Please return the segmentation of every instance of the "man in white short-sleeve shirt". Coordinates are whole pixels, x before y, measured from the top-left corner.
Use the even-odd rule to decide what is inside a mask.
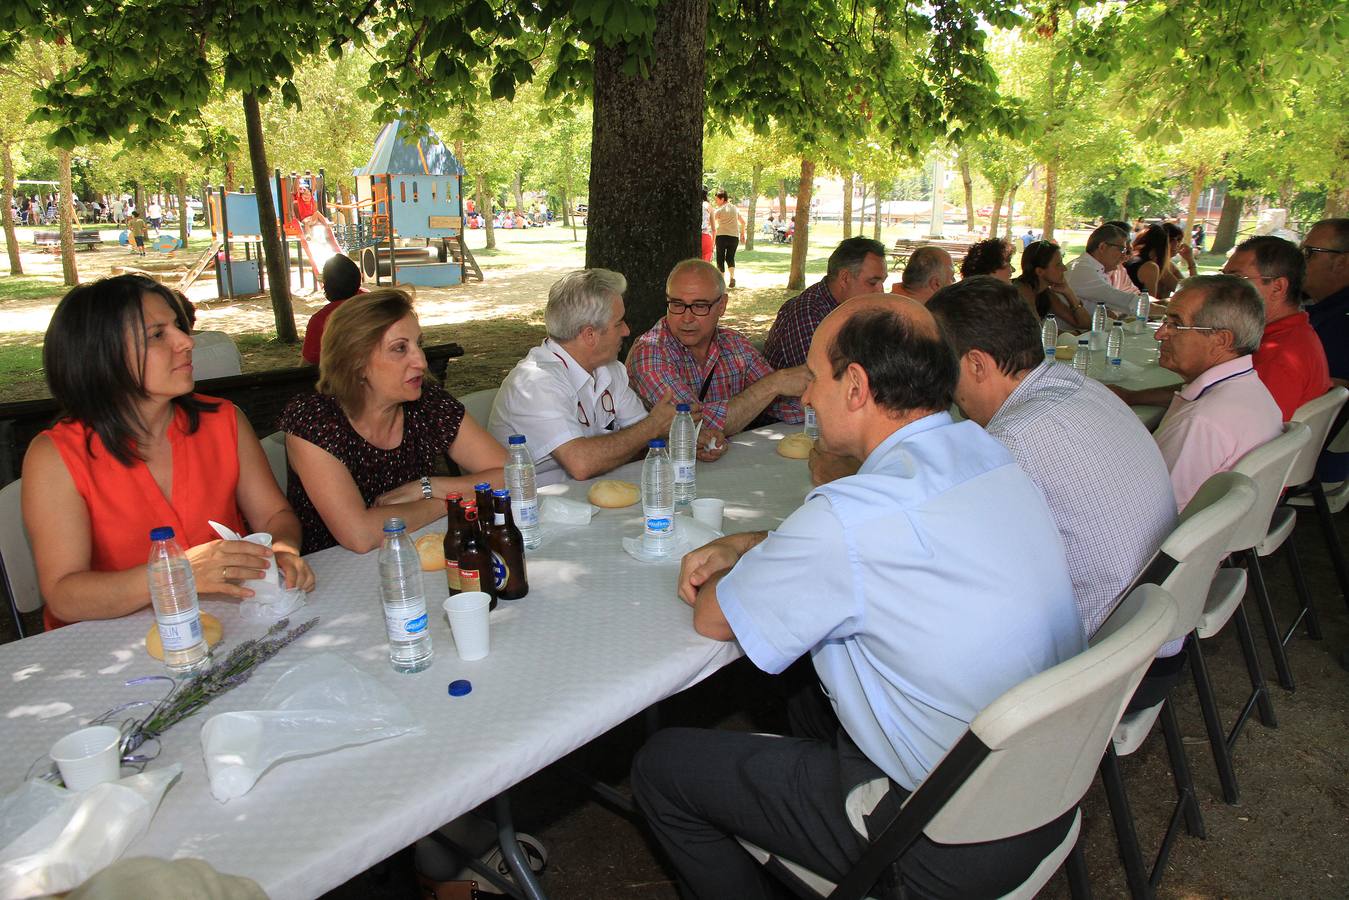
[[[554,483],[569,477],[580,481],[601,475],[636,457],[652,438],[666,436],[676,409],[668,396],[649,413],[629,384],[627,369],[617,360],[622,339],[629,334],[622,295],[626,288],[625,276],[602,268],[571,271],[551,287],[544,320],[549,337],[513,367],[495,397],[488,425],[489,431],[504,445],[512,434],[524,434],[535,463],[538,484]]]

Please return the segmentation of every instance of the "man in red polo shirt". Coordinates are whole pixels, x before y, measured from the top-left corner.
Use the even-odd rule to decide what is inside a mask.
[[[1328,391],[1331,386],[1327,359],[1322,343],[1311,326],[1308,315],[1299,306],[1306,263],[1296,244],[1271,235],[1253,237],[1239,244],[1223,269],[1223,273],[1241,276],[1251,281],[1263,298],[1266,310],[1266,325],[1259,347],[1253,355],[1253,366],[1280,408],[1284,420],[1289,421],[1298,407]]]

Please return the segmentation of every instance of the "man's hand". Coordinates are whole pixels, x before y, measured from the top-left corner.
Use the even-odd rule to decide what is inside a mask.
[[[720,430],[708,427],[704,427],[699,433],[698,440],[697,459],[702,462],[713,462],[720,458],[727,450],[729,445],[726,437]]]
[[[678,578],[678,596],[691,607],[695,605],[698,589],[711,578],[716,575],[730,570],[741,556],[740,552],[723,539],[719,539],[690,552],[683,557]]]
[[[660,436],[668,433],[670,425],[676,413],[676,404],[673,390],[667,390],[663,398],[651,408],[648,418],[649,426],[653,437]],[[701,406],[696,403],[691,403],[691,412],[696,422],[701,420]]]
[[[832,453],[821,448],[818,441],[811,451],[809,459],[809,466],[812,482],[816,486],[855,474],[860,468],[860,461],[850,456]]]
[[[800,397],[810,383],[810,376],[809,369],[803,365],[775,371],[771,377],[775,379],[775,387],[779,396]]]

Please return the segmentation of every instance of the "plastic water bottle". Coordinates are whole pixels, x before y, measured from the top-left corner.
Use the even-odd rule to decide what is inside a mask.
[[[1046,359],[1052,361],[1055,357],[1057,347],[1058,331],[1056,321],[1052,314],[1044,317],[1041,328],[1041,337]]]
[[[170,672],[176,675],[191,674],[209,664],[209,647],[205,640],[200,619],[198,597],[191,565],[176,542],[174,530],[166,525],[150,531],[151,548],[148,563],[148,579],[149,591],[163,648],[164,663]]]
[[[1086,375],[1087,373],[1090,361],[1090,350],[1089,339],[1086,337],[1080,337],[1077,346],[1072,362],[1073,368]]]
[[[817,417],[813,406],[806,404],[804,407],[804,423],[803,430],[806,436],[813,441],[819,439],[819,430]]]
[[[666,442],[662,439],[654,439],[649,442],[649,451],[644,463],[642,473],[642,501],[644,520],[643,549],[649,556],[666,556],[671,552],[674,542],[674,477],[673,466],[666,451]]]
[[[510,492],[512,513],[516,525],[520,531],[526,548],[533,549],[540,547],[542,537],[539,525],[539,514],[535,480],[535,466],[524,435],[517,434],[508,436],[508,459],[505,468],[505,488]]]
[[[676,414],[671,424],[669,435],[669,445],[674,471],[673,494],[676,504],[686,505],[696,498],[696,469],[697,457],[696,436],[697,428],[692,418],[690,404],[680,402],[676,407]]]
[[[1147,333],[1147,325],[1151,310],[1151,299],[1147,292],[1141,292],[1137,300],[1135,306],[1135,316],[1134,333],[1139,334]]]
[[[1107,380],[1117,381],[1121,376],[1122,368],[1122,350],[1124,338],[1123,322],[1115,321],[1110,330],[1107,343],[1106,356],[1108,361]]]
[[[384,524],[384,540],[378,556],[381,598],[390,648],[390,661],[396,672],[409,673],[422,671],[432,663],[433,651],[419,556],[414,543],[405,532],[405,523],[400,517],[390,517]]]
[[[1091,326],[1092,332],[1103,334],[1107,331],[1109,319],[1105,303],[1098,302],[1093,310]]]

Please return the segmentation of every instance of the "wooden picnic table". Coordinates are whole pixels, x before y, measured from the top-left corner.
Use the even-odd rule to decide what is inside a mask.
[[[952,257],[953,265],[958,267],[969,249],[970,242],[966,241],[930,239],[897,239],[890,253],[890,271],[903,268],[914,251],[923,246],[936,246],[946,250]]]

